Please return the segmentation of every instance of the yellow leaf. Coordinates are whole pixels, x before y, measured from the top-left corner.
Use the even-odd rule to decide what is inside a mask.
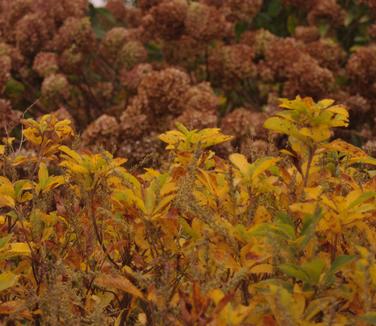
[[[80,155],[76,152],[68,147],[63,145],[64,146],[60,146],[59,149],[60,150],[76,161],[76,163],[81,163],[82,161],[82,159]]]
[[[245,156],[241,154],[235,153],[229,156],[230,161],[235,165],[244,176],[249,177],[250,175],[250,165],[247,160]]]
[[[37,130],[33,128],[28,128],[23,131],[23,133],[24,137],[29,141],[35,145],[40,145],[42,142],[42,138]]]
[[[30,256],[31,252],[30,253],[30,249],[27,243],[20,242],[18,243],[11,243],[10,245],[10,249],[7,251],[10,253],[19,255]]]
[[[260,264],[251,268],[251,273],[256,274],[269,274],[273,273],[273,265],[267,264]]]
[[[0,145],[0,155],[4,155],[5,153],[5,146],[4,145]]]
[[[9,207],[14,208],[15,206],[15,200],[11,197],[7,195],[4,195],[0,193],[0,208],[5,207]]]
[[[225,295],[224,294],[220,289],[214,289],[209,292],[209,297],[213,300],[216,305],[223,299]]]
[[[338,114],[343,115],[346,119],[349,115],[349,114],[345,106],[341,105],[337,105],[327,108],[328,111]]]
[[[95,284],[101,287],[106,288],[110,288],[120,290],[130,294],[138,298],[139,298],[143,299],[144,297],[143,293],[134,285],[126,278],[120,275],[112,275],[100,274],[95,280]]]

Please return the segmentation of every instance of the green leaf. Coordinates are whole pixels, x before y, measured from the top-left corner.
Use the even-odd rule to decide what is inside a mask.
[[[294,222],[292,218],[288,213],[284,212],[279,212],[276,217],[277,221],[280,221],[282,223],[287,224],[291,226],[295,227],[295,226]]]
[[[369,312],[365,314],[364,314],[361,316],[359,318],[364,321],[370,324],[371,325],[376,325],[376,312]]]
[[[295,31],[296,28],[298,23],[297,19],[294,15],[290,15],[288,18],[287,23],[287,28],[290,34],[290,35],[294,35]]]
[[[25,90],[25,86],[20,82],[12,78],[6,82],[5,91],[4,91],[7,96],[12,98],[16,98],[20,97]]]
[[[356,256],[354,255],[343,255],[337,257],[332,264],[330,270],[332,273],[336,273],[337,272],[344,266],[350,263],[356,259]]]
[[[309,275],[299,266],[291,264],[282,264],[277,267],[282,271],[282,272],[289,276],[297,279],[306,283],[309,283],[310,281]]]
[[[267,14],[271,17],[277,17],[281,11],[282,9],[282,5],[280,0],[271,0],[269,4],[267,10]]]
[[[309,284],[314,285],[318,284],[321,275],[325,267],[325,263],[319,258],[316,258],[311,261],[303,264],[301,267],[309,277]]]
[[[335,279],[335,274],[344,266],[350,263],[356,259],[356,255],[343,255],[337,257],[332,264],[329,270],[330,271],[327,271],[324,283],[327,287],[334,283]]]
[[[10,240],[12,238],[12,234],[8,234],[7,236],[0,238],[0,249],[4,247]]]
[[[0,292],[15,285],[17,282],[18,276],[14,274],[11,272],[7,272],[0,274]]]

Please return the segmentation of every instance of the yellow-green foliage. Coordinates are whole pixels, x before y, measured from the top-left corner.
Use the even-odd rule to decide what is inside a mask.
[[[13,139],[5,139],[0,149],[2,174],[0,181],[0,321],[12,321],[20,325],[25,322],[50,325],[302,325],[361,325],[376,324],[376,176],[372,169],[376,161],[361,150],[339,139],[329,142],[333,127],[348,126],[348,114],[346,108],[326,99],[316,103],[311,99],[297,97],[294,101],[282,100],[280,112],[266,121],[265,127],[275,132],[287,135],[289,146],[282,150],[279,157],[265,157],[249,163],[242,154],[231,154],[228,160],[219,158],[209,147],[232,139],[216,129],[188,130],[182,125],[159,136],[172,156],[168,167],[160,171],[148,168],[141,174],[133,174],[123,166],[125,159],[115,158],[108,152],[99,153],[77,152],[71,146],[73,133],[68,120],[59,121],[53,116],[43,116],[39,121],[27,120],[23,122],[23,148],[15,148]]]

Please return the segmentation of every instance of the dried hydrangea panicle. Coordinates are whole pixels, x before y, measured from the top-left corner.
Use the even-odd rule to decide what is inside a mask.
[[[309,43],[311,42],[318,41],[320,38],[320,34],[319,29],[315,26],[297,26],[294,32],[294,36],[296,39],[301,41],[305,43]]]
[[[346,52],[342,49],[340,45],[333,40],[328,38],[321,38],[320,40],[308,43],[305,48],[307,53],[312,57],[317,60],[320,66],[329,69],[333,71],[338,71],[343,65],[345,61],[346,57]]]
[[[192,129],[201,129],[205,128],[214,127],[217,125],[217,109],[219,104],[219,100],[210,86],[210,84],[206,82],[190,87],[188,91],[186,92],[184,101],[185,105],[183,113],[172,122],[174,123],[177,121],[182,123],[186,126]],[[171,125],[170,128],[174,128],[174,125]]]
[[[70,86],[68,81],[65,75],[61,74],[51,74],[44,79],[42,84],[41,91],[43,98],[50,103],[58,103],[65,99],[69,96]]]
[[[221,151],[226,155],[235,151],[239,151],[250,158],[251,149],[254,142],[259,141],[258,146],[264,150],[268,149],[268,146],[266,142],[268,138],[268,134],[263,126],[266,118],[266,115],[260,112],[253,112],[252,110],[244,108],[237,108],[222,119],[220,126],[221,130],[226,134],[230,134],[235,136],[232,142],[221,146]]]
[[[151,128],[151,122],[148,116],[144,111],[144,103],[140,97],[134,97],[131,102],[123,113],[120,118],[120,123],[121,135],[122,139],[136,139],[142,137],[145,132]]]
[[[252,48],[243,44],[236,44],[219,47],[219,49],[214,49],[210,52],[209,61],[209,70],[214,79],[218,79],[227,87],[233,87],[233,83],[237,83],[240,81],[255,77],[257,73],[257,69],[253,61],[254,53]]]
[[[87,12],[88,8],[89,2],[88,0],[61,0],[57,2],[53,0],[33,0],[33,10],[36,12],[42,12],[45,16],[53,19],[57,25],[61,25],[67,18],[72,17],[81,18],[85,16]]]
[[[122,86],[126,87],[128,91],[135,92],[136,92],[137,89],[142,79],[148,74],[153,71],[153,69],[152,65],[147,63],[142,63],[144,64],[139,64],[134,67],[130,70],[123,68],[120,73],[120,79]]]
[[[164,0],[138,0],[138,4],[139,8],[143,11],[147,11],[151,9],[153,7],[157,5]]]
[[[254,51],[255,56],[259,57],[263,57],[267,48],[271,43],[277,39],[277,37],[273,34],[267,30],[263,29],[259,29],[255,31],[247,31],[243,33],[241,39],[240,38],[240,43],[245,44],[252,47]]]
[[[351,86],[361,94],[367,97],[369,91],[368,86],[373,84],[376,79],[376,46],[372,45],[368,47],[362,47],[352,54],[346,65],[346,70],[349,77],[352,82]]]
[[[84,131],[81,136],[82,144],[85,148],[87,147],[91,148],[93,147],[100,148],[104,148],[112,152],[116,149],[119,133],[119,125],[115,117],[103,114],[89,125]]]
[[[189,76],[184,72],[175,68],[168,68],[161,71],[155,71],[146,75],[141,82],[138,88],[138,97],[143,98],[147,107],[144,109],[149,111],[152,115],[161,116],[165,115],[167,113],[177,115],[181,113],[184,107],[183,99],[186,92],[189,88],[190,83]]]
[[[55,32],[55,25],[52,19],[44,17],[41,13],[37,12],[38,13],[29,13],[17,22],[14,28],[14,30],[16,41],[22,54],[27,55],[31,55],[45,48],[45,43],[51,39]]]
[[[51,52],[39,52],[35,58],[33,64],[33,69],[42,77],[46,77],[51,74],[57,73],[57,72],[59,68],[58,62],[58,58],[56,54]]]
[[[144,27],[151,30],[149,31],[165,40],[177,39],[184,33],[185,27],[185,20],[187,13],[188,5],[186,0],[164,0],[150,10],[150,13],[152,20],[150,21],[151,25]]]
[[[187,91],[184,96],[184,103],[185,109],[201,111],[205,112],[208,111],[216,111],[219,105],[219,100],[208,82],[204,82],[197,85],[190,87]]]
[[[292,98],[300,94],[305,94],[306,96],[310,96],[314,98],[323,98],[327,92],[333,90],[335,80],[331,71],[318,65],[317,61],[307,55],[303,55],[289,67],[287,75],[288,81],[284,84],[283,93],[284,96]]]
[[[235,135],[236,139],[241,139],[245,137],[252,137],[267,140],[268,138],[268,134],[263,125],[267,116],[263,113],[259,112],[255,112],[249,109],[243,108],[238,108],[233,111],[224,117],[221,122],[221,128],[224,133],[227,134]]]
[[[72,45],[72,46],[64,50],[59,57],[59,66],[62,71],[68,73],[79,73],[82,69],[82,65],[85,59],[84,55],[76,45]]]
[[[15,127],[20,123],[20,118],[21,120],[22,113],[19,111],[12,110],[11,104],[10,101],[4,99],[0,99],[0,136],[4,137],[10,134],[10,133],[13,129]]]
[[[227,24],[225,18],[219,10],[214,7],[206,5],[201,3],[195,2],[191,2],[189,6],[187,14],[185,23],[186,29],[188,35],[201,41],[206,41],[217,38],[221,38],[226,30]]]
[[[372,106],[369,100],[358,94],[350,96],[348,95],[347,97],[343,98],[343,102],[349,110],[351,116],[355,119],[360,116],[366,116],[368,119],[367,115],[370,111],[372,107]]]
[[[140,35],[140,30],[136,29],[127,29],[123,27],[114,27],[108,31],[101,42],[100,47],[100,53],[111,63],[116,61],[119,52],[126,42],[132,41],[136,41],[140,38],[141,34]]]
[[[130,69],[132,68],[136,65],[145,62],[147,58],[147,52],[145,48],[141,42],[137,41],[129,41],[123,45],[118,54],[118,58],[117,60],[121,66],[128,68],[126,69]]]
[[[261,0],[224,0],[223,10],[226,14],[226,18],[230,21],[251,21],[261,9],[263,1]]]
[[[28,13],[29,13],[32,5],[33,0],[16,0],[10,1],[4,0],[0,2],[0,12],[7,14],[3,15],[4,23],[6,29],[8,30],[13,27],[14,27],[15,23]],[[7,33],[5,36],[7,40],[10,40],[11,33]]]
[[[139,26],[142,22],[142,10],[134,5],[128,5],[122,0],[110,0],[106,2],[106,7],[110,12],[114,18],[118,21],[122,23],[128,28],[134,28]]]
[[[281,38],[277,38],[270,42],[266,48],[265,53],[265,61],[267,66],[273,71],[275,78],[286,78],[287,72],[292,63],[296,62],[299,58],[301,56],[304,54],[299,43],[295,40],[291,38],[287,38],[283,39]]]
[[[217,119],[218,121],[217,115],[215,111],[208,111],[206,112],[198,110],[190,109],[187,109],[183,111],[184,112],[171,122],[170,128],[176,127],[174,123],[179,122],[183,124],[188,128],[192,129],[196,129],[213,128],[217,126]]]
[[[337,0],[316,0],[313,5],[307,16],[308,23],[312,25],[318,25],[323,20],[328,22],[332,26],[338,26],[343,25],[346,13],[336,1]]]
[[[10,77],[10,72],[12,64],[11,59],[10,57],[6,55],[2,55],[1,57],[0,55],[0,94],[2,94],[5,88],[6,84]]]
[[[126,10],[125,8],[125,4],[123,0],[108,0],[105,6],[106,8],[112,15],[117,21],[123,21],[123,20],[125,17]]]
[[[197,69],[198,63],[201,58],[205,55],[207,47],[207,43],[199,41],[198,39],[193,37],[189,35],[183,35],[180,39],[167,42],[163,44],[163,57],[168,63],[172,65],[176,65],[182,67],[188,71],[193,71]]]
[[[90,19],[88,17],[82,18],[70,17],[65,20],[63,24],[55,35],[52,41],[53,48],[58,51],[62,51],[67,48],[71,47],[73,44],[83,51],[88,52],[92,50],[95,44],[95,35],[91,25]]]

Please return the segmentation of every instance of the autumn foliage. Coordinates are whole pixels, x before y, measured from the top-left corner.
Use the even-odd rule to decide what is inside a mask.
[[[75,149],[74,133],[69,120],[58,120],[55,115],[45,115],[36,120],[22,119],[22,141],[7,137],[0,147],[0,268],[0,318],[2,322],[18,325],[32,322],[44,325],[365,325],[376,324],[376,232],[374,222],[376,215],[376,160],[360,149],[340,139],[331,140],[334,128],[347,126],[349,122],[346,108],[328,99],[315,102],[310,98],[297,98],[293,100],[281,99],[279,112],[265,121],[266,129],[287,136],[287,146],[278,153],[250,161],[242,154],[233,153],[227,159],[219,158],[211,148],[233,139],[215,128],[189,130],[182,124],[158,136],[168,153],[166,165],[158,170],[149,168],[139,173],[124,168],[125,159],[113,157],[108,151],[93,152]]]

